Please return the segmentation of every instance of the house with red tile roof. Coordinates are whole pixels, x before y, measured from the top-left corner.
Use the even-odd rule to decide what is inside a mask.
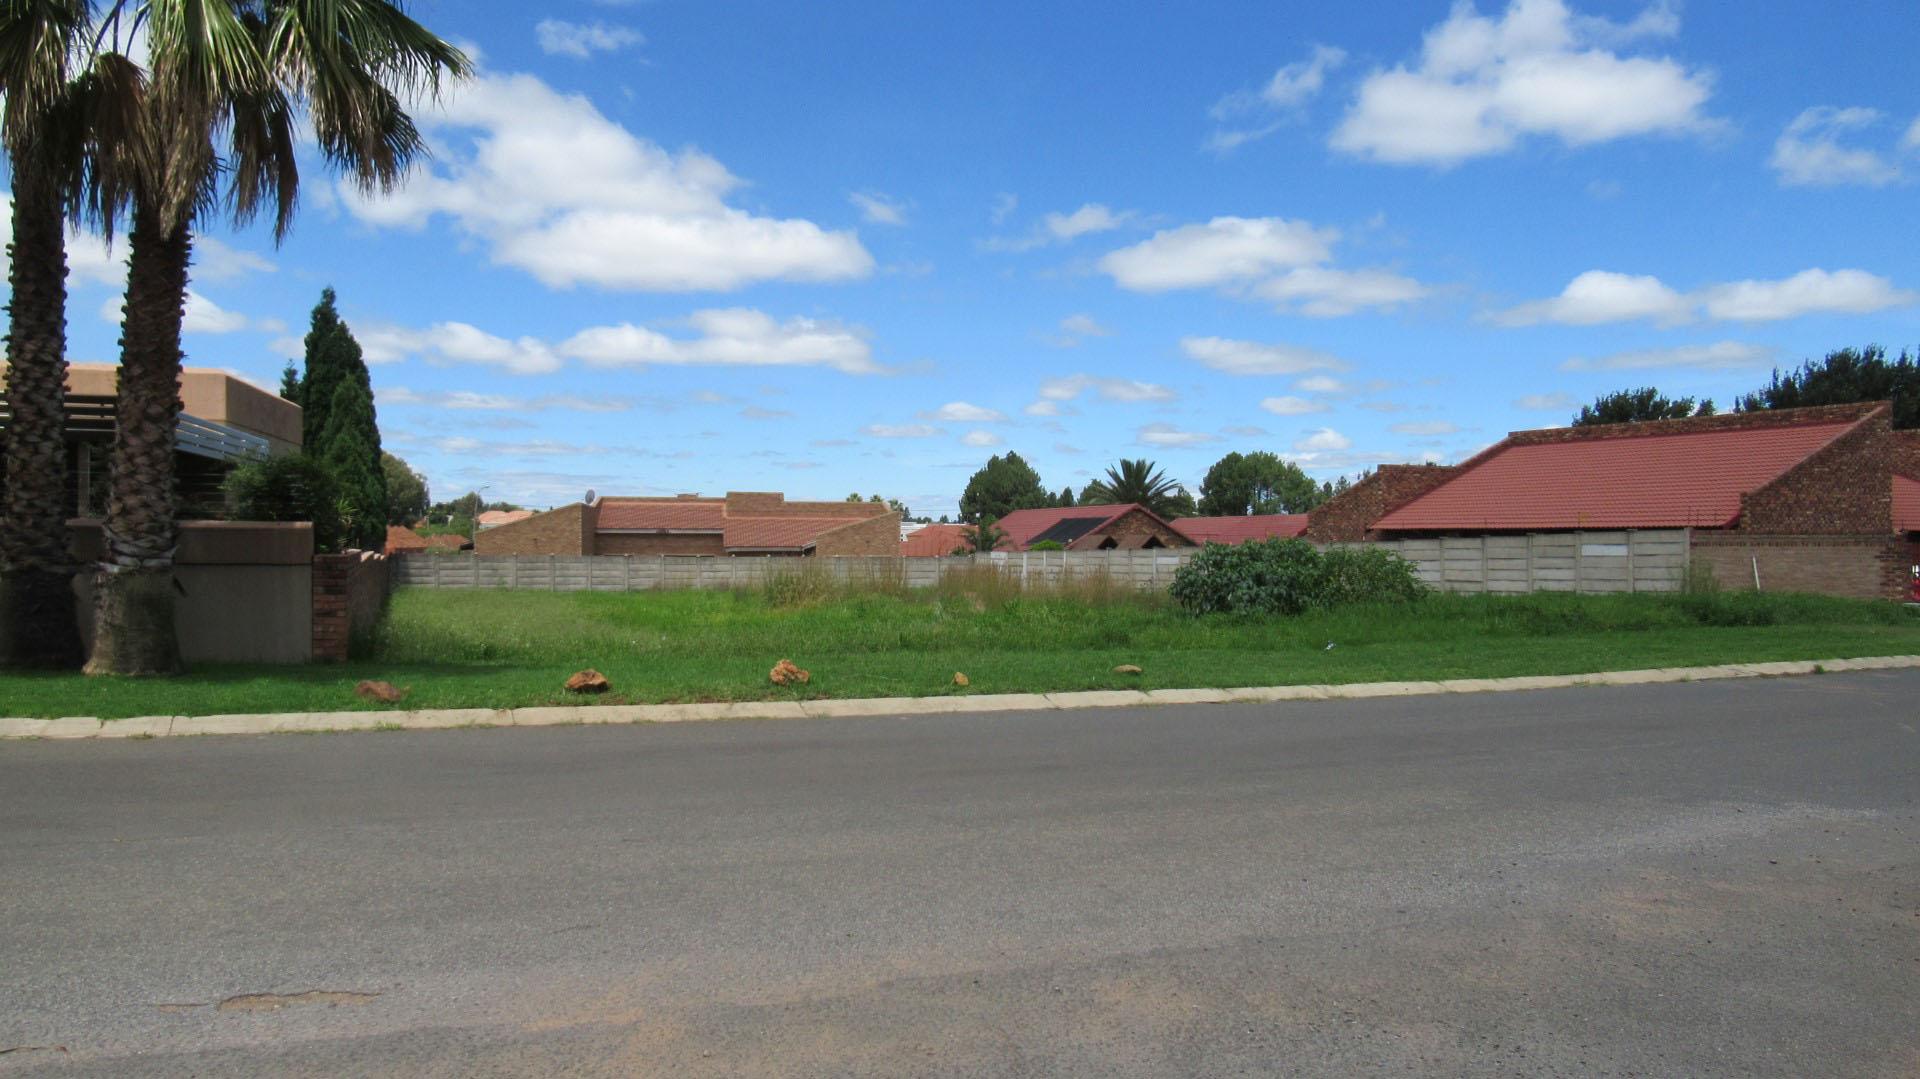
[[[788,501],[781,493],[730,492],[722,498],[685,495],[670,497],[602,497],[590,503],[575,503],[479,532],[475,542],[478,553],[581,555],[812,556],[899,555],[898,515],[881,503]]]
[[[1297,538],[1306,530],[1308,514],[1272,514],[1235,516],[1179,518],[1171,522],[1174,527],[1197,544],[1215,543],[1231,545],[1277,538]]]
[[[1305,537],[1320,543],[1449,536],[1686,529],[1693,567],[1731,585],[1867,597],[1907,598],[1912,567],[1920,561],[1920,433],[1892,431],[1890,404],[1871,402],[1674,420],[1518,431],[1455,467],[1390,466],[1310,513]]]
[[[1017,510],[995,522],[1007,537],[1000,550],[1028,551],[1034,543],[1049,541],[1060,543],[1067,550],[1149,549],[1196,546],[1194,542],[1168,521],[1137,504],[1095,505]]]
[[[900,552],[903,557],[943,557],[966,545],[966,536],[969,526],[958,524],[929,524],[918,528],[902,539]]]

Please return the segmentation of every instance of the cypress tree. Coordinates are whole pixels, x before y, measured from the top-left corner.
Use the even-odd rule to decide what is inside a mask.
[[[387,514],[387,493],[371,394],[365,385],[353,378],[341,379],[330,404],[326,429],[321,433],[319,458],[332,474],[339,491],[346,544],[371,549],[384,539]]]
[[[328,425],[328,414],[342,379],[354,379],[371,386],[359,346],[338,314],[334,289],[327,287],[312,312],[310,328],[304,340],[305,376],[302,382],[303,437],[306,448],[317,456],[324,456],[324,446],[318,443]]]

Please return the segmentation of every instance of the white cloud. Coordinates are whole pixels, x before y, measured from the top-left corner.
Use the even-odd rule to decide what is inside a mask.
[[[1447,421],[1409,421],[1392,424],[1388,430],[1398,434],[1421,437],[1431,437],[1444,436],[1457,433],[1462,429],[1457,425]]]
[[[1686,298],[1653,276],[1636,276],[1592,269],[1575,277],[1557,297],[1521,305],[1499,315],[1496,320],[1506,325],[1529,325],[1548,322],[1576,325],[1590,325],[1609,322],[1649,319],[1662,324],[1674,324],[1688,320],[1691,306]]]
[[[1160,231],[1139,244],[1113,251],[1100,260],[1099,267],[1124,289],[1147,292],[1217,286],[1237,280],[1264,276],[1274,271],[1324,262],[1331,257],[1331,246],[1339,233],[1296,220],[1221,216],[1202,224],[1193,224]]]
[[[1043,225],[1049,235],[1064,242],[1085,235],[1118,229],[1136,216],[1133,211],[1122,211],[1117,213],[1104,205],[1089,203],[1082,206],[1070,214],[1052,212],[1045,215]]]
[[[1317,43],[1308,58],[1281,66],[1258,92],[1241,90],[1222,98],[1210,110],[1211,117],[1220,125],[1208,138],[1208,148],[1222,153],[1279,130],[1287,114],[1298,110],[1324,87],[1327,74],[1341,65],[1346,58],[1345,50]],[[1262,120],[1253,126],[1226,126],[1236,119],[1250,115]]]
[[[1167,387],[1142,381],[1095,376],[1082,373],[1046,380],[1041,385],[1037,394],[1042,401],[1053,402],[1072,401],[1090,390],[1103,400],[1118,402],[1170,401],[1176,398],[1175,392]]]
[[[518,413],[557,410],[597,413],[625,412],[632,407],[630,402],[617,398],[584,398],[574,395],[558,394],[529,398],[498,394],[485,394],[466,390],[420,392],[406,387],[393,387],[376,389],[376,400],[381,405],[416,405],[458,411],[494,411]]]
[[[645,37],[631,28],[603,23],[579,24],[548,18],[536,24],[536,36],[542,51],[549,55],[560,55],[587,60],[595,52],[608,52],[644,43]]]
[[[1235,375],[1291,375],[1316,370],[1343,370],[1349,365],[1331,354],[1302,346],[1278,343],[1272,344],[1215,337],[1186,337],[1179,344],[1187,357],[1212,369]]]
[[[655,329],[627,323],[586,328],[556,345],[530,335],[508,340],[463,322],[442,322],[420,330],[372,322],[354,330],[369,364],[393,363],[414,355],[441,364],[473,364],[497,367],[516,374],[542,374],[558,370],[566,360],[576,360],[593,367],[672,366],[827,366],[851,374],[873,374],[885,370],[874,362],[863,330],[836,322],[799,318],[779,322],[759,310],[734,308],[699,310],[682,321],[695,335],[674,337]]]
[[[1887,279],[1852,268],[1829,272],[1815,267],[1778,281],[1748,280],[1717,285],[1702,291],[1701,302],[1710,318],[1743,321],[1772,321],[1816,313],[1863,314],[1920,302],[1920,293],[1896,288]]]
[[[1878,110],[1863,107],[1839,108],[1822,106],[1806,109],[1790,122],[1776,141],[1769,163],[1785,186],[1834,186],[1845,185],[1884,186],[1900,178],[1900,168],[1887,156],[1874,149],[1842,145],[1843,137],[1878,125],[1884,117]]]
[[[1111,331],[1088,314],[1073,314],[1061,320],[1059,327],[1062,336],[1057,339],[1063,343],[1077,344],[1079,340],[1089,337],[1102,337],[1111,335]]]
[[[1666,368],[1693,368],[1709,370],[1728,370],[1763,366],[1772,360],[1777,350],[1770,347],[1731,341],[1722,341],[1718,343],[1621,352],[1598,358],[1571,358],[1560,365],[1562,370],[1620,370]]]
[[[1024,407],[1023,412],[1028,415],[1044,417],[1052,417],[1059,416],[1062,411],[1061,406],[1056,401],[1048,400],[1038,400]]]
[[[1004,440],[996,433],[985,430],[973,430],[962,436],[960,441],[965,445],[973,447],[990,447],[1002,444]]]
[[[1314,317],[1341,317],[1369,307],[1387,310],[1425,298],[1431,291],[1419,282],[1407,277],[1381,270],[1346,271],[1320,267],[1299,267],[1262,283],[1253,290],[1261,297],[1278,301],[1283,305],[1296,305],[1298,313]]]
[[[1018,207],[1019,199],[1015,194],[1002,192],[996,196],[990,212],[990,220],[993,225],[998,226],[1004,223]]]
[[[1315,375],[1296,380],[1295,387],[1304,392],[1333,395],[1346,393],[1348,389],[1346,384],[1335,378],[1324,375]]]
[[[188,290],[181,329],[184,334],[221,335],[249,330],[272,332],[284,332],[284,325],[273,319],[253,320],[243,314],[225,309],[199,292]],[[99,313],[102,320],[112,325],[119,325],[122,320],[124,296],[113,296],[102,302]]]
[[[1324,427],[1311,432],[1296,441],[1293,445],[1295,453],[1310,454],[1346,450],[1352,447],[1351,439],[1332,429]]]
[[[863,433],[872,437],[896,439],[909,439],[933,437],[943,433],[940,429],[930,425],[922,424],[892,425],[882,424],[874,424],[863,428]]]
[[[1662,3],[1626,25],[1573,14],[1562,0],[1514,0],[1499,19],[1481,15],[1471,0],[1460,0],[1443,23],[1426,32],[1418,62],[1369,74],[1329,143],[1338,151],[1386,163],[1450,166],[1473,157],[1505,152],[1526,136],[1549,136],[1576,147],[1632,136],[1704,131],[1713,124],[1701,111],[1711,91],[1712,75],[1666,57],[1621,56],[1611,50],[1645,36],[1670,36],[1679,26],[1671,8]]]
[[[1920,149],[1920,117],[1917,117],[1907,130],[1901,141],[1902,150],[1915,150]]]
[[[742,183],[718,161],[692,148],[671,154],[606,118],[583,96],[562,94],[532,75],[484,75],[450,90],[437,107],[421,110],[417,118],[429,135],[436,161],[391,195],[367,197],[343,185],[340,196],[354,216],[374,226],[416,228],[443,214],[488,246],[495,262],[525,270],[552,288],[585,284],[639,291],[729,290],[768,280],[827,282],[867,277],[875,262],[852,232],[827,231],[810,221],[762,216],[728,205],[725,199]]]
[[[962,401],[954,401],[943,405],[937,409],[921,413],[921,418],[944,422],[969,423],[988,423],[1005,421],[1006,417],[1003,413]]]
[[[850,202],[860,210],[864,221],[869,223],[890,226],[904,226],[907,222],[905,205],[879,192],[855,192],[849,195]]]
[[[197,280],[220,282],[243,277],[250,274],[276,272],[276,264],[256,253],[232,247],[213,237],[201,235],[194,238],[192,251],[193,255],[192,276]],[[124,266],[117,266],[121,272],[116,281],[124,277]]]
[[[1155,423],[1141,427],[1137,433],[1137,441],[1146,445],[1160,447],[1183,447],[1220,441],[1218,435],[1201,432],[1187,431],[1165,423]]]
[[[1260,404],[1261,408],[1273,414],[1284,416],[1295,416],[1327,411],[1328,405],[1296,396],[1287,395],[1263,398]]]
[[[1575,407],[1576,401],[1570,396],[1564,393],[1550,393],[1525,395],[1514,401],[1514,406],[1520,409],[1534,411],[1561,411]]]
[[[778,366],[828,366],[849,374],[876,374],[885,370],[874,361],[864,330],[835,321],[796,317],[780,322],[761,311],[748,308],[708,309],[693,313],[684,321],[699,335],[691,338],[671,337],[656,330],[627,323],[585,329],[555,347],[559,353],[594,366],[609,367],[649,365]]]

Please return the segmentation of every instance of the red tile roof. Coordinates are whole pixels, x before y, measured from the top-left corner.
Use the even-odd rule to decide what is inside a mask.
[[[865,518],[839,518],[805,517],[785,518],[769,517],[765,518],[730,518],[725,523],[723,543],[727,550],[749,549],[801,550],[813,546],[820,535],[859,522]]]
[[[478,526],[482,528],[494,527],[527,519],[536,515],[534,510],[491,510],[482,512],[477,519]]]
[[[406,526],[390,525],[387,530],[384,552],[388,555],[413,551],[424,551],[429,547],[428,541]]]
[[[1459,475],[1376,521],[1373,528],[1394,531],[1432,531],[1663,527],[1727,527],[1737,523],[1741,496],[1766,484],[1852,428],[1858,420],[1840,422],[1784,423],[1750,427],[1717,426],[1690,432],[1647,434],[1629,429],[1548,439],[1545,433],[1521,433],[1462,466]]]
[[[1042,533],[1064,521],[1083,521],[1091,518],[1093,522],[1084,531],[1094,531],[1136,507],[1132,504],[1120,505],[1096,505],[1056,508],[1023,509],[1011,512],[996,522],[998,528],[1006,533],[1007,540],[1003,549],[1018,551],[1026,549]]]
[[[1266,515],[1180,518],[1169,523],[1196,543],[1233,544],[1276,537],[1291,538],[1300,536],[1307,528],[1308,514],[1276,514]]]
[[[721,531],[726,524],[725,503],[718,500],[702,500],[623,501],[603,500],[598,507],[598,530],[668,530]]]
[[[965,533],[968,526],[956,524],[933,524],[922,527],[910,534],[902,541],[901,554],[907,557],[937,557],[949,555],[957,548],[965,544]]]
[[[1897,474],[1892,477],[1893,518],[1895,531],[1907,532],[1920,531],[1920,480]]]

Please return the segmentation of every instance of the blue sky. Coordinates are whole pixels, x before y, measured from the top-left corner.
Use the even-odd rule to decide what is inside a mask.
[[[1920,80],[1902,75],[1920,49],[1920,23],[1907,3],[1605,3],[1032,5],[555,2],[539,5],[439,1],[412,10],[480,57],[481,77],[419,113],[436,155],[393,197],[362,199],[310,165],[295,233],[277,250],[261,231],[204,230],[187,362],[229,368],[272,386],[322,285],[331,284],[372,365],[384,438],[446,498],[472,487],[539,507],[602,494],[768,489],[817,498],[881,492],[929,514],[951,513],[968,474],[993,453],[1017,449],[1056,491],[1123,457],[1150,456],[1191,487],[1225,451],[1272,449],[1326,478],[1385,461],[1462,458],[1511,429],[1555,425],[1601,391],[1643,385],[1721,400],[1764,381],[1769,369],[1848,344],[1919,345]],[[75,359],[113,358],[119,268],[95,240],[77,236],[71,329]]]

